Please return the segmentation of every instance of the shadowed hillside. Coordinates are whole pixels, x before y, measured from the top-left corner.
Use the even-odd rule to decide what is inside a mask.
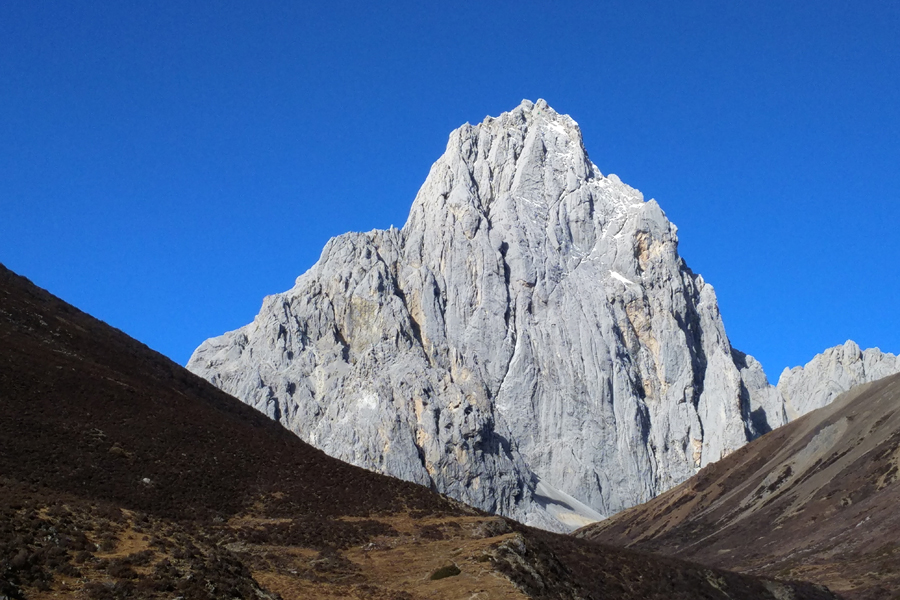
[[[275,423],[140,344],[0,267],[0,597],[40,599],[62,597],[93,599],[142,598],[457,598],[718,598],[725,589],[731,598],[834,599],[828,590],[806,584],[783,584],[541,532],[464,507],[418,486],[368,472],[327,457]]]
[[[673,555],[702,563],[761,575],[797,578],[823,583],[851,599],[900,598],[900,466],[900,375],[894,375],[847,392],[830,404],[753,442],[660,497],[577,532],[580,537]]]

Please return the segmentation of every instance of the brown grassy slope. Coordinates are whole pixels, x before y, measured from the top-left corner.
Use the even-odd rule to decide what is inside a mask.
[[[766,435],[705,469],[683,484],[649,502],[579,531],[581,537],[677,556],[715,566],[771,576],[785,576],[823,583],[849,598],[869,599],[900,598],[900,472],[900,374],[849,391],[830,405]]]
[[[801,584],[787,586],[668,559],[659,559],[534,530],[463,507],[421,487],[364,471],[327,457],[270,420],[140,344],[0,267],[0,596],[41,600],[48,598],[321,598],[719,598],[725,588],[732,598],[772,598],[794,589],[800,599],[834,598],[828,591]]]
[[[0,420],[4,425],[0,445],[4,476],[80,495],[96,496],[166,517],[232,515],[262,494],[284,494],[281,510],[318,516],[364,515],[374,511],[396,511],[400,502],[414,508],[456,511],[448,502],[416,485],[381,477],[330,458],[306,444],[297,444],[297,438],[273,421],[222,392],[150,349],[35,287],[25,286],[6,270],[0,276]]]

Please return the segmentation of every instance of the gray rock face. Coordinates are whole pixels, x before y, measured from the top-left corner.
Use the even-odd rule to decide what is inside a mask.
[[[612,175],[605,176],[588,160],[577,123],[540,102],[524,102],[513,111],[453,131],[444,155],[433,165],[403,228],[346,234],[330,240],[317,263],[289,291],[266,298],[254,323],[201,344],[187,368],[286,425],[303,439],[348,462],[426,485],[469,504],[544,528],[567,530],[649,499],[785,420],[782,401],[755,360],[730,348],[713,289],[678,257],[676,230],[658,205]]]
[[[848,340],[845,344],[833,347],[816,356],[804,366],[783,370],[776,387],[783,397],[787,414],[791,421],[811,411],[828,405],[840,394],[858,385],[874,381],[893,374],[900,372],[900,358],[891,354],[882,352],[877,348],[861,350],[855,342]]]

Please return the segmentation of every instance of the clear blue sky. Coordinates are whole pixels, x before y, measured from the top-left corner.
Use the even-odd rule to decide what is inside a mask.
[[[117,2],[1,2],[0,20],[0,262],[183,364],[200,341],[252,321],[264,295],[284,291],[314,263],[328,238],[343,232],[403,225],[413,197],[454,128],[541,97],[580,123],[589,155],[604,173],[614,173],[658,202],[679,228],[682,256],[717,289],[727,331],[734,345],[760,359],[773,383],[784,366],[806,363],[815,353],[851,338],[864,346],[900,353],[900,253],[900,4],[894,1],[833,2],[342,2]]]

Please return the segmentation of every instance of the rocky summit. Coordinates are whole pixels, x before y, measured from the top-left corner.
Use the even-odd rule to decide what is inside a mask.
[[[433,165],[403,228],[344,234],[328,242],[319,261],[287,292],[267,297],[252,324],[204,342],[192,356],[187,368],[288,427],[304,440],[345,461],[427,486],[479,508],[548,529],[568,530],[652,498],[786,420],[782,397],[768,382],[758,362],[729,345],[713,289],[678,256],[676,229],[656,203],[611,175],[604,176],[588,158],[577,123],[540,100],[452,132],[444,155]]]
[[[890,353],[883,353],[877,348],[861,350],[855,342],[848,340],[845,344],[833,347],[818,355],[803,367],[796,367],[784,370],[779,379],[777,387],[785,402],[785,409],[789,419],[793,420],[807,413],[830,404],[842,393],[862,384],[873,382],[893,374],[900,372],[900,358]]]

